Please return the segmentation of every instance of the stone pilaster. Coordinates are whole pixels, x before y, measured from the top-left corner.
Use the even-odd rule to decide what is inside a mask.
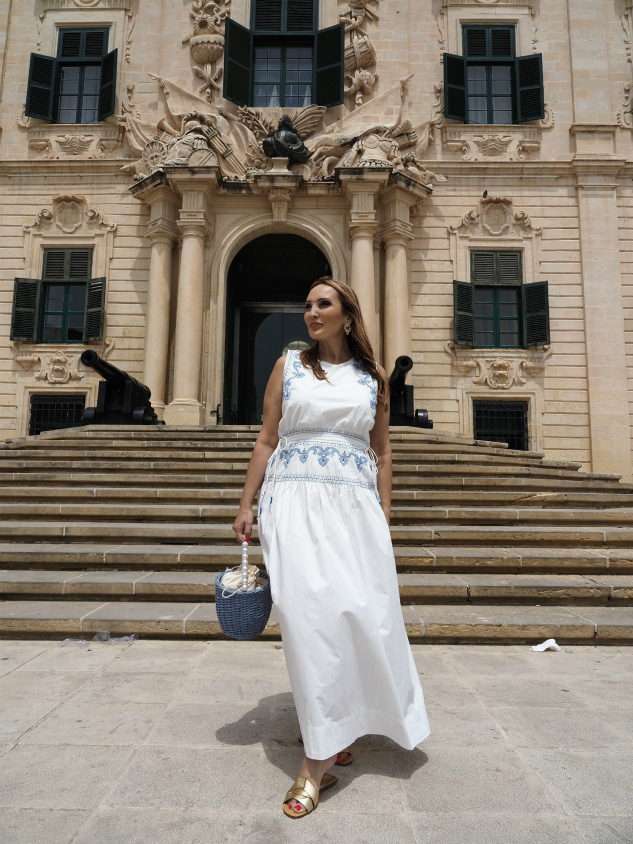
[[[376,350],[378,335],[378,322],[374,265],[374,241],[378,226],[376,203],[376,193],[387,184],[390,169],[342,168],[337,172],[351,205],[348,227],[352,247],[350,284],[358,296],[363,316],[372,345]]]
[[[173,399],[164,411],[166,424],[199,425],[204,423],[204,409],[199,399],[200,387],[201,358],[203,345],[204,287],[205,270],[204,263],[205,239],[211,235],[211,181],[208,175],[203,179],[177,174],[171,176],[172,183],[182,196],[182,206],[177,224],[182,234],[182,244],[178,284],[173,385]]]
[[[180,198],[172,189],[164,184],[149,190],[143,197],[150,207],[151,215],[146,234],[152,245],[150,263],[145,339],[143,375],[143,382],[150,388],[152,405],[161,419],[163,417],[165,406],[165,389],[169,344],[170,302],[171,294],[172,250],[179,237],[179,231],[175,221]]]

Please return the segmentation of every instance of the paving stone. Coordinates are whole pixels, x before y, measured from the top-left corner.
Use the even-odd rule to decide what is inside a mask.
[[[467,597],[467,586],[453,575],[431,574],[398,574],[398,582],[401,600],[405,603],[411,602],[416,603],[435,600],[446,601],[465,601]]]
[[[49,844],[70,844],[74,839],[74,835],[89,815],[89,811],[85,810],[25,809],[16,809],[4,808],[0,814],[0,840],[14,844],[35,844],[45,841]]]
[[[568,819],[534,817],[515,813],[510,817],[501,815],[469,814],[466,818],[462,815],[425,813],[413,816],[412,823],[416,844],[484,844],[553,844],[580,844],[572,823]]]
[[[597,626],[597,641],[633,641],[633,607],[583,607],[575,610],[589,619]]]
[[[114,745],[137,745],[145,739],[164,711],[164,706],[160,704],[142,704],[118,702],[115,707],[111,704],[93,703],[88,704],[82,699],[67,702],[49,715],[43,723],[31,730],[21,741],[21,745],[97,745],[101,746]]]
[[[183,636],[185,631],[185,620],[195,609],[196,605],[191,603],[125,602],[110,602],[99,608],[93,605],[93,610],[84,616],[82,623],[82,630],[84,634],[94,633],[100,629],[106,629],[118,636],[136,634]]]
[[[289,819],[283,816],[281,810],[255,813],[249,820],[243,844],[317,844],[338,844],[338,842],[356,842],[364,844],[417,844],[409,821],[399,816],[375,813],[372,806],[372,813],[357,813],[353,811],[354,805],[344,813],[328,814],[324,811],[329,802],[329,793],[333,796],[334,788],[329,792],[325,792],[319,806],[320,811],[316,812],[313,817],[301,819],[301,823],[289,830]]]
[[[98,596],[99,599],[108,600],[112,597],[126,596],[131,597],[135,591],[135,584],[147,573],[141,572],[86,572],[78,576],[75,572],[64,584],[64,595],[75,595]]]
[[[49,633],[72,634],[79,633],[81,629],[81,619],[88,613],[95,610],[97,605],[87,602],[61,601],[57,602],[47,601],[20,601],[18,602],[0,602],[0,633],[5,634],[20,633]]]
[[[604,748],[609,749],[618,744],[618,733],[604,713],[588,708],[580,708],[571,719],[568,708],[523,706],[495,707],[491,709],[493,717],[507,735],[509,741],[517,748],[561,748],[582,750]]]
[[[204,812],[188,810],[142,809],[120,808],[114,809],[101,808],[96,810],[82,828],[73,844],[120,844],[146,844],[150,841],[155,844],[242,844],[248,821],[241,812],[222,810]]]
[[[18,641],[4,639],[0,639],[0,677],[13,671],[20,666],[31,661],[41,653],[50,647],[50,643],[46,642]]]
[[[0,758],[0,808],[79,810],[93,807],[97,796],[103,794],[131,756],[131,747],[84,746],[80,747],[59,745],[52,746],[18,745]]]
[[[564,603],[570,600],[588,602],[608,602],[611,590],[609,586],[599,584],[579,575],[500,575],[462,574],[458,577],[467,585],[469,598],[474,601],[536,601],[540,603]]]
[[[633,818],[625,817],[585,818],[576,816],[572,822],[586,844],[627,844],[633,840]]]
[[[215,601],[215,585],[216,571],[208,574],[189,572],[162,572],[145,575],[142,580],[138,580],[135,585],[135,594],[139,596],[154,597],[169,596],[180,597],[190,599],[196,598],[201,601]]]
[[[249,704],[182,703],[178,701],[171,704],[156,725],[147,739],[146,745],[162,745],[195,747],[260,745],[265,740],[271,715],[271,708],[258,704],[256,710]]]
[[[629,747],[624,752],[606,751],[581,751],[528,749],[523,751],[524,758],[569,815],[584,815],[633,817],[633,803],[630,798],[633,791],[633,772]]]

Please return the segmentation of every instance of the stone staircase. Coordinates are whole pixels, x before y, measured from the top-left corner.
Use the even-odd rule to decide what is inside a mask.
[[[222,637],[213,604],[216,572],[239,562],[240,551],[231,529],[257,427],[154,428],[91,426],[0,443],[0,636],[90,636],[100,628],[116,633],[181,638]],[[633,485],[620,483],[617,476],[580,473],[578,464],[545,460],[542,454],[512,451],[499,444],[475,442],[464,437],[396,427],[391,432],[394,460],[392,536],[396,553],[402,609],[410,640],[429,642],[531,642],[553,637],[562,642],[606,644],[633,641]],[[274,608],[264,637],[280,637]],[[251,557],[262,562],[256,543]]]

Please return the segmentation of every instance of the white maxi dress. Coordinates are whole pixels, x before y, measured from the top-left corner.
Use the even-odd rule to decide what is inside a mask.
[[[279,427],[280,442],[269,461],[261,491],[258,524],[265,564],[270,576],[273,601],[277,609],[288,670],[307,757],[328,759],[364,734],[385,734],[406,749],[412,749],[430,734],[421,685],[404,626],[390,532],[377,493],[375,460],[369,448],[369,433],[375,422],[377,383],[354,359],[338,365],[321,362],[328,379],[320,382],[301,362],[298,351],[288,351],[284,372],[282,416]]]

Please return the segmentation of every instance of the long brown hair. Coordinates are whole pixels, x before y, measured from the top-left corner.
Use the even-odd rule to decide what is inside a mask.
[[[352,319],[350,332],[347,336],[347,341],[353,356],[368,374],[376,380],[378,385],[377,396],[378,401],[386,408],[388,403],[389,389],[387,380],[378,368],[361,310],[359,301],[356,293],[349,285],[324,275],[311,285],[310,290],[318,285],[323,284],[330,286],[338,293],[344,313],[348,314]],[[327,380],[326,372],[321,367],[319,351],[319,342],[315,340],[311,347],[300,352],[300,359],[305,367],[311,369],[318,380]]]

